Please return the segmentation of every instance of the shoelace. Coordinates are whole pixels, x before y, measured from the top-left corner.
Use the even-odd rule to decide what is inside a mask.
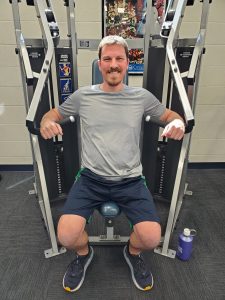
[[[148,277],[149,276],[149,272],[146,268],[145,264],[142,257],[140,256],[142,255],[138,255],[138,257],[136,259],[136,264],[138,273],[140,272],[141,277],[144,278]]]
[[[83,271],[83,269],[81,259],[79,256],[76,256],[76,257],[73,262],[72,262],[70,266],[71,272],[71,276],[74,277]]]

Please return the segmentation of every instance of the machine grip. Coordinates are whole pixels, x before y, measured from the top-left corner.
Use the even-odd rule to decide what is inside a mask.
[[[158,127],[166,128],[164,127],[168,124],[158,119],[153,118],[148,115],[145,117],[145,121],[148,122],[150,122],[154,124],[160,126]]]
[[[26,125],[30,133],[36,135],[40,135],[40,128],[39,128],[35,126],[34,122],[32,122],[28,120],[26,120]],[[66,124],[70,123],[74,123],[75,121],[75,117],[73,116],[69,116],[69,117],[62,120],[58,122],[57,123],[62,126],[64,126]]]
[[[156,125],[162,128],[166,128],[165,127],[168,123],[162,121],[158,119],[153,118],[148,115],[145,117],[145,121],[147,122],[151,122]],[[185,133],[188,133],[192,131],[194,125],[192,124],[188,124],[186,125],[185,126]]]

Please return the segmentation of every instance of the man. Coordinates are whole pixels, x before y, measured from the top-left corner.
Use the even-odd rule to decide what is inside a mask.
[[[63,288],[71,293],[78,290],[84,281],[86,270],[93,257],[93,249],[88,243],[88,236],[85,230],[85,226],[94,209],[109,199],[116,202],[132,224],[133,228],[128,244],[124,247],[124,256],[130,268],[133,280],[136,287],[141,290],[150,290],[153,285],[153,278],[151,272],[147,270],[141,254],[145,250],[151,250],[159,244],[161,236],[161,229],[151,194],[145,184],[142,174],[142,168],[140,160],[139,141],[142,118],[148,115],[168,123],[163,132],[162,136],[179,140],[184,136],[185,127],[182,119],[177,113],[165,108],[151,93],[142,88],[132,88],[123,84],[123,79],[128,68],[128,46],[123,38],[116,36],[107,36],[99,43],[99,67],[103,77],[103,84],[95,85],[78,89],[59,107],[51,110],[45,114],[41,122],[41,133],[44,139],[49,139],[58,134],[63,135],[62,128],[57,122],[70,115],[79,115],[81,123],[82,168],[74,184],[71,189],[64,207],[63,213],[58,224],[58,239],[63,246],[76,251],[76,258],[68,267],[63,279]]]

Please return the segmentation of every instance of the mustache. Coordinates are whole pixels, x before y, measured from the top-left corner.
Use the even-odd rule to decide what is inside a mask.
[[[110,68],[108,71],[108,73],[115,72],[121,72],[120,68],[116,67],[117,68]]]

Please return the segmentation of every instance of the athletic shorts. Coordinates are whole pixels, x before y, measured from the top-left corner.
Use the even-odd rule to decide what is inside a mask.
[[[115,202],[126,216],[131,224],[134,225],[140,222],[149,221],[160,222],[159,218],[156,211],[152,196],[147,187],[143,176],[133,177],[120,180],[119,181],[109,180],[94,173],[88,169],[83,169],[79,173],[69,193],[63,208],[63,214],[72,214],[82,216],[88,221],[93,213],[94,209],[98,209],[104,202],[111,201]]]

